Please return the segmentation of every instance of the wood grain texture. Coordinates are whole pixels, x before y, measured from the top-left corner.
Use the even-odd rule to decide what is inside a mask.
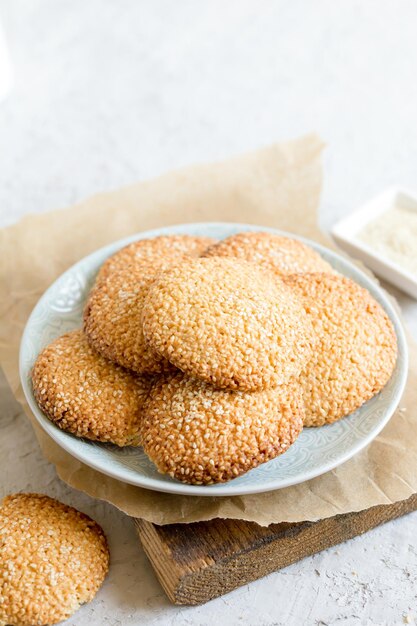
[[[375,527],[417,509],[417,493],[407,500],[390,505],[377,506],[363,511],[341,515],[314,522],[284,523],[263,527],[251,522],[217,519],[206,522],[160,526],[139,519],[135,520],[140,540],[161,584],[170,600],[177,605],[192,605],[201,604],[317,552],[362,534]]]

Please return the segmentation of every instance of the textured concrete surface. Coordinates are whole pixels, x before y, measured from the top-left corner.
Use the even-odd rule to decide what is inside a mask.
[[[416,20],[417,6],[414,0],[341,0],[233,1],[107,0],[0,0],[0,15],[9,40],[16,84],[9,98],[0,105],[0,226],[11,224],[25,214],[65,206],[99,190],[117,187],[191,162],[212,160],[316,129],[328,144],[325,160],[326,179],[320,217],[325,228],[389,184],[397,183],[416,188],[417,146]],[[1,494],[23,489],[46,492],[95,516],[109,536],[112,552],[111,573],[96,600],[67,622],[72,625],[109,624],[184,625],[234,624],[299,626],[303,624],[388,625],[417,622],[417,513],[281,571],[199,608],[170,607],[138,543],[130,520],[113,508],[68,488],[56,478],[54,468],[43,459],[31,429],[2,379],[0,389],[0,458]],[[405,296],[399,298],[417,337],[417,305]]]

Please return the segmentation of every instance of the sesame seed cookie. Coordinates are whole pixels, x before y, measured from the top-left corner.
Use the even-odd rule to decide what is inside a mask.
[[[141,427],[144,450],[157,467],[159,471],[183,482],[198,485],[204,485],[228,481],[285,452],[298,436],[302,429],[303,417],[303,405],[298,385],[293,383],[272,389],[250,392],[219,390],[200,380],[191,378],[180,372],[156,380],[150,394]]]
[[[103,582],[109,568],[109,553],[106,538],[100,526],[86,515],[49,497],[37,494],[16,494],[5,497],[0,507],[0,625],[27,626],[56,624],[68,618],[83,604],[92,600]]]
[[[187,235],[174,235],[172,236],[160,236],[148,239],[139,240],[124,247],[107,259],[100,269],[96,281],[108,276],[108,274],[131,265],[140,267],[145,264],[159,262],[171,263],[189,257],[199,257],[208,247],[217,241],[212,238]]]
[[[178,368],[217,387],[251,391],[281,384],[300,373],[310,355],[313,336],[311,324],[300,302],[286,286],[273,275],[246,261],[214,257],[188,260],[160,274],[149,289],[143,308],[143,332],[152,349],[162,355]]]
[[[302,390],[306,413],[304,426],[319,426],[336,421],[350,414],[381,390],[390,378],[395,366],[397,355],[397,345],[395,332],[389,317],[368,291],[346,277],[327,274],[307,274],[288,277],[284,280],[302,299],[318,337],[318,344],[299,380]]]
[[[144,301],[149,289],[159,270],[167,266],[162,262],[156,261],[155,263],[143,265],[140,269],[134,266],[129,266],[111,273],[99,280],[90,292],[84,311],[84,317],[83,328],[91,345],[101,354],[112,361],[139,374],[151,375],[156,374],[169,370],[171,366],[165,359],[148,346],[143,335],[142,324],[142,310]]]
[[[39,354],[32,371],[32,379],[34,396],[43,412],[60,428],[77,436],[121,446],[140,445],[140,434],[139,427],[143,404],[150,387],[150,380],[135,375],[109,361],[93,350],[81,330],[75,330],[56,339]]]
[[[159,271],[170,266],[161,261],[156,261],[152,265],[146,264],[139,268],[131,265],[111,273],[99,280],[90,292],[84,311],[84,320],[83,329],[91,345],[101,354],[111,361],[118,364],[139,374],[150,375],[159,374],[172,368],[170,363],[160,355],[147,344],[143,335],[142,324],[142,308],[148,291]]]
[[[105,357],[124,367],[132,370],[139,374],[157,374],[171,369],[170,364],[146,345],[142,331],[141,317],[143,302],[148,289],[158,272],[191,257],[197,257],[211,244],[217,240],[211,238],[183,235],[176,236],[163,236],[137,241],[125,247],[107,259],[100,269],[86,305],[84,315],[84,329],[92,346]]]
[[[309,272],[325,272],[334,273],[333,268],[312,248],[298,240],[264,232],[243,232],[229,237],[209,247],[201,256],[208,257],[214,256],[239,258],[256,263],[264,268],[272,270],[277,275],[284,275]]]

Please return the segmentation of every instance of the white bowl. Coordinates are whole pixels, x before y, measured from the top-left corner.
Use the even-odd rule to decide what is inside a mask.
[[[417,212],[417,195],[400,188],[392,187],[380,194],[340,221],[332,228],[331,233],[336,242],[351,255],[361,260],[378,275],[405,292],[417,299],[417,277],[374,249],[358,238],[359,232],[372,220],[381,215],[394,206],[401,206]]]
[[[138,239],[170,234],[184,234],[201,235],[223,238],[241,231],[266,231],[292,237],[291,234],[268,228],[244,224],[222,223],[198,223],[169,227],[138,234],[105,247],[79,261],[56,280],[40,299],[29,318],[21,341],[20,360],[21,381],[29,405],[39,423],[54,441],[77,459],[99,471],[123,482],[159,491],[191,495],[228,496],[255,493],[283,488],[311,479],[332,469],[349,459],[372,441],[391,417],[401,397],[407,377],[407,346],[402,327],[397,315],[389,300],[380,287],[348,260],[314,242],[299,238],[314,248],[339,272],[350,277],[369,290],[390,316],[397,334],[399,354],[393,375],[382,391],[350,416],[331,425],[304,429],[294,445],[283,455],[228,483],[209,486],[195,486],[183,484],[159,473],[140,448],[124,448],[83,440],[61,430],[42,413],[33,396],[30,373],[37,356],[43,347],[62,334],[81,325],[83,305],[98,269],[107,257],[125,245]]]

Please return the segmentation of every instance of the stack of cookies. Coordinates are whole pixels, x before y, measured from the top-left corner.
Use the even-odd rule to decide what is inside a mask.
[[[247,232],[217,242],[204,237],[167,236],[137,241],[110,257],[101,268],[85,307],[83,329],[73,331],[57,339],[39,355],[32,372],[34,394],[42,411],[61,428],[80,437],[121,446],[142,446],[159,471],[186,483],[201,485],[228,481],[287,451],[305,426],[319,427],[345,417],[381,390],[392,374],[397,356],[396,336],[388,315],[364,288],[337,273],[316,251],[297,240],[267,233]]]

